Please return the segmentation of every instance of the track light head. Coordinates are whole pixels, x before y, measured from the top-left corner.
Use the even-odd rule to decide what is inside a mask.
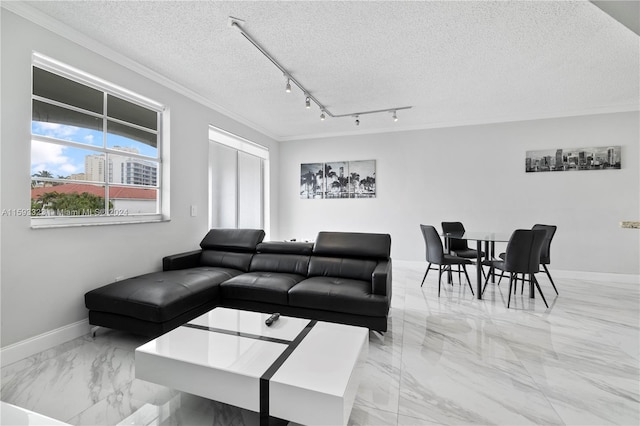
[[[398,121],[397,113],[394,109],[393,114],[393,116],[392,117],[395,123],[396,122]]]
[[[326,117],[325,118],[325,114],[323,110],[320,116],[320,120],[323,121],[324,121]]]
[[[305,107],[308,109],[310,109],[310,97],[308,96],[306,96],[305,103]]]
[[[361,125],[360,124],[359,116],[357,115],[354,117],[356,118],[355,121],[355,125],[357,126]]]
[[[291,93],[291,85],[290,80],[291,79],[287,78],[286,89],[285,88],[286,93]]]

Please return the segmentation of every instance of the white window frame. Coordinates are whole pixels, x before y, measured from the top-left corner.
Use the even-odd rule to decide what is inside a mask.
[[[170,220],[169,197],[169,163],[168,159],[169,147],[169,109],[157,102],[51,58],[33,51],[31,69],[35,67],[45,70],[60,76],[125,100],[158,113],[157,140],[157,158],[151,158],[133,153],[125,152],[126,156],[143,160],[151,160],[158,163],[156,186],[146,188],[155,188],[157,192],[157,213],[121,215],[100,215],[92,216],[88,215],[66,216],[31,216],[31,228],[65,227],[160,222]],[[110,149],[105,146],[101,147],[89,146],[70,141],[66,141],[44,136],[31,134],[31,140],[90,150],[100,153],[122,155],[122,151]],[[99,184],[118,186],[122,184],[108,182],[108,164],[105,158],[105,180]],[[31,90],[31,99],[39,99]],[[77,181],[65,180],[65,182],[86,183],[83,181]],[[46,180],[59,181],[59,179],[46,179],[38,178],[38,180]]]

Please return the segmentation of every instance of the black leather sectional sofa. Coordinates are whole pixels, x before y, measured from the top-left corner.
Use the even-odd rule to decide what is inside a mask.
[[[89,311],[90,324],[151,336],[162,334],[217,306],[223,306],[269,313],[276,312],[286,315],[362,326],[382,332],[387,331],[387,319],[392,293],[392,280],[390,250],[391,240],[388,234],[320,232],[315,243],[291,242],[262,242],[265,231],[242,229],[211,229],[200,244],[200,250],[168,256],[163,259],[163,271],[146,274],[100,287],[85,294],[85,304]]]

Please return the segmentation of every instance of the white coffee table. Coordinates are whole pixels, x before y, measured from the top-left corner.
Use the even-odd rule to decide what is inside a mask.
[[[264,323],[270,315],[225,308],[217,308],[137,348],[135,358],[135,374],[137,378],[260,413],[261,424],[267,424],[269,416],[307,425],[346,425],[354,402],[362,368],[368,353],[368,329],[359,327],[282,316],[269,328]]]

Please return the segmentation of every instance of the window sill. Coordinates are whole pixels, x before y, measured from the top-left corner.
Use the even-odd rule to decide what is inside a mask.
[[[41,229],[51,228],[74,227],[116,225],[123,225],[147,223],[169,222],[171,218],[158,214],[156,215],[108,216],[86,217],[79,218],[77,217],[35,217],[31,218],[31,229]]]

